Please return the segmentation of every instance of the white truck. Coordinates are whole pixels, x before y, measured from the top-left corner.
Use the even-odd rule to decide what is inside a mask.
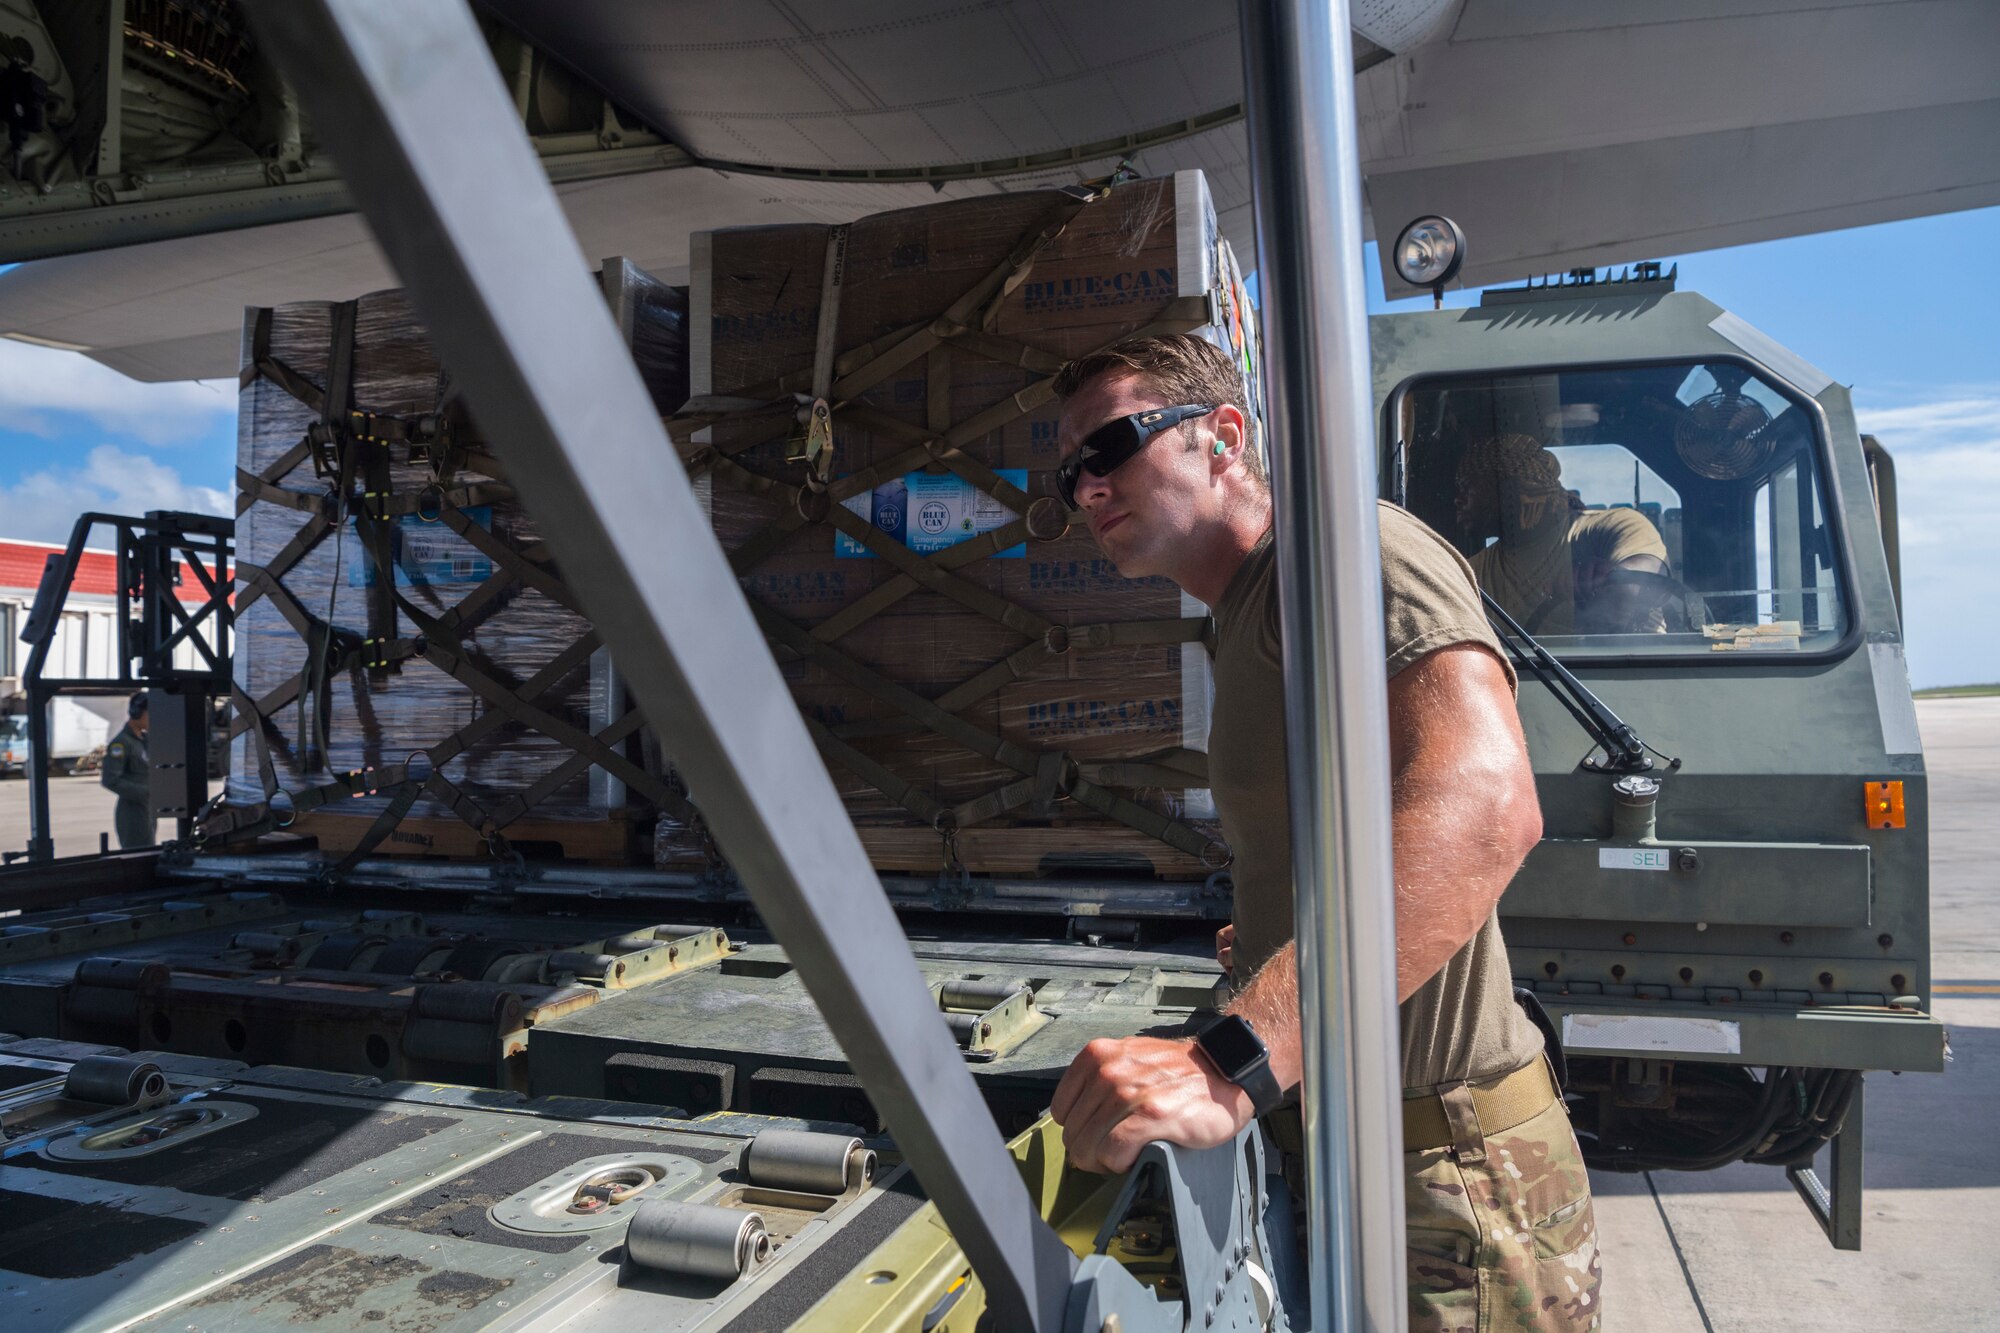
[[[81,760],[100,753],[117,729],[126,702],[122,699],[58,698],[50,702],[51,772],[61,774],[75,770]],[[0,774],[26,773],[29,755],[27,714],[19,712],[0,717]]]

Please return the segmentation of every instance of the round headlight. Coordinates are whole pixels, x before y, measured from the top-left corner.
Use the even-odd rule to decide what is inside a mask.
[[[1418,218],[1403,229],[1396,241],[1393,251],[1394,266],[1399,276],[1409,285],[1434,288],[1448,282],[1458,273],[1465,257],[1466,245],[1464,234],[1458,226],[1448,218],[1433,215]]]

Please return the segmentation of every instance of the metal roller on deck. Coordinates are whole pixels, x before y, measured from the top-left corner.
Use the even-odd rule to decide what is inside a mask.
[[[795,1130],[766,1130],[755,1137],[745,1154],[744,1167],[753,1184],[764,1188],[838,1196],[853,1188],[865,1187],[873,1178],[877,1156],[857,1138]]]
[[[772,1245],[761,1214],[711,1205],[652,1200],[642,1203],[634,1213],[626,1234],[626,1254],[632,1264],[645,1269],[678,1276],[733,1280],[761,1266],[771,1255]]]
[[[560,950],[548,954],[543,968],[547,975],[571,974],[580,977],[601,979],[612,972],[618,961],[613,954],[588,952],[577,950]]]
[[[940,1007],[949,1010],[986,1011],[1004,1003],[1019,992],[1031,988],[1027,978],[1003,979],[956,979],[944,982],[940,991]]]
[[[64,1016],[73,1023],[124,1030],[135,1029],[138,1022],[141,991],[163,987],[171,973],[163,964],[133,959],[89,958],[80,961],[63,1001]]]
[[[300,936],[261,931],[247,931],[235,934],[231,940],[231,948],[245,950],[258,957],[266,957],[289,961],[298,955],[301,945]]]
[[[411,976],[417,974],[432,956],[443,953],[455,946],[453,941],[429,937],[409,937],[395,940],[383,948],[369,964],[366,970],[375,975]]]
[[[461,981],[418,986],[413,997],[410,1019],[403,1031],[400,1047],[411,1058],[459,1064],[485,1065],[499,1056],[501,1035],[522,1025],[522,997],[510,990],[488,983]]]
[[[517,1027],[521,1008],[521,998],[516,992],[492,984],[469,981],[457,981],[417,986],[413,999],[412,1010],[413,1017],[444,1020],[492,1027],[503,1024]]]
[[[381,934],[335,933],[327,936],[306,959],[305,966],[317,970],[348,971],[364,970],[357,966],[365,959],[371,959],[390,944],[390,937]]]
[[[168,1084],[159,1066],[152,1062],[112,1056],[87,1056],[73,1065],[66,1078],[63,1095],[70,1100],[119,1106],[164,1098],[168,1092]]]

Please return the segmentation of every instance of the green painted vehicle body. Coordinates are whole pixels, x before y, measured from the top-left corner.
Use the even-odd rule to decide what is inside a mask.
[[[1425,441],[1410,439],[1407,397],[1435,376],[1521,376],[1678,362],[1735,364],[1787,392],[1816,426],[1827,548],[1840,562],[1847,622],[1837,641],[1816,651],[1758,654],[1717,651],[1639,655],[1556,655],[1651,746],[1682,761],[1650,771],[1661,783],[1651,838],[1617,828],[1611,776],[1582,766],[1593,743],[1550,692],[1523,670],[1518,703],[1541,798],[1545,834],[1500,905],[1517,984],[1534,989],[1571,1042],[1572,1058],[1595,1055],[1844,1069],[1941,1070],[1945,1052],[1943,1028],[1927,1015],[1931,987],[1926,776],[1903,662],[1902,629],[1870,476],[1847,391],[1706,299],[1655,280],[1492,293],[1480,307],[1375,317],[1371,325],[1385,499],[1422,468]],[[1907,826],[1870,828],[1867,783],[1901,782]],[[1677,1029],[1621,1021],[1626,1017],[1688,1019],[1697,1026]],[[1615,869],[1643,850],[1657,870]]]

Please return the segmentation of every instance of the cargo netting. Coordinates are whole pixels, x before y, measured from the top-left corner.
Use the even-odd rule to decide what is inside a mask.
[[[695,397],[670,425],[734,568],[878,869],[1033,873],[1096,867],[1188,878],[1209,876],[1229,861],[1206,794],[1207,611],[1165,579],[1122,579],[1097,550],[1081,516],[1055,498],[1055,374],[1068,360],[1138,335],[1200,332],[1235,354],[1256,404],[1257,350],[1248,302],[1198,171],[1171,178],[944,203],[838,226],[779,226],[697,235],[691,309]],[[693,859],[695,846],[663,820],[661,861]]]
[[[523,820],[600,821],[615,813],[603,774],[684,824],[696,818],[678,785],[637,741],[643,718],[623,700],[595,631],[548,555],[537,526],[463,412],[421,326],[402,293],[385,291],[344,303],[304,303],[251,312],[240,388],[236,629],[231,772],[224,798],[202,814],[196,838],[203,843],[296,826],[317,811],[370,819],[341,859],[346,866],[375,848],[411,815],[462,820],[493,855],[508,855],[506,830]],[[657,403],[686,397],[685,298],[612,260],[604,284]]]

